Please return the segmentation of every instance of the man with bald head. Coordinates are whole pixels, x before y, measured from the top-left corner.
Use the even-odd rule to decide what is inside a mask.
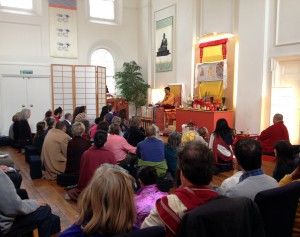
[[[151,125],[147,127],[145,132],[146,138],[145,140],[138,143],[136,153],[141,159],[139,159],[138,164],[140,166],[144,166],[146,165],[155,167],[157,172],[159,176],[165,174],[167,169],[167,165],[166,162],[164,158],[164,145],[162,141],[156,138],[156,131],[155,126]]]
[[[271,155],[274,156],[274,145],[277,141],[282,140],[290,141],[289,140],[289,134],[287,129],[283,121],[283,115],[278,113],[273,116],[273,125],[269,126],[268,128],[261,132],[259,139],[261,143],[262,149],[263,154],[267,155]]]

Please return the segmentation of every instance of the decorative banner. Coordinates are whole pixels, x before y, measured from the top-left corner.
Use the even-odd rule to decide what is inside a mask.
[[[74,58],[78,58],[77,47],[77,21],[76,17],[77,13],[76,0],[49,0],[49,9],[50,31],[50,56],[55,57]]]
[[[200,82],[219,81],[223,81],[223,89],[227,89],[227,60],[223,60],[221,61],[209,63],[200,63],[196,64],[195,73],[195,78],[196,80],[195,85],[199,84],[196,82]]]
[[[173,16],[160,20],[156,22],[156,72],[172,71],[172,41],[173,21]]]
[[[226,46],[228,39],[220,39],[222,40],[210,41],[205,43],[201,43],[199,46],[200,50],[200,63],[205,62],[209,62],[218,61],[226,58],[227,51]],[[223,47],[218,47],[218,46],[222,46]]]

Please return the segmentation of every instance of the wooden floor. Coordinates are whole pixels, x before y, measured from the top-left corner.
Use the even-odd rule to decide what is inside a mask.
[[[10,154],[10,157],[14,160],[16,168],[20,169],[23,179],[22,185],[21,187],[27,190],[30,198],[43,201],[50,205],[53,213],[61,217],[61,226],[62,230],[63,230],[70,226],[77,219],[78,213],[77,208],[77,204],[72,201],[63,199],[66,193],[63,187],[58,186],[55,181],[49,181],[41,179],[33,180],[30,178],[29,169],[29,165],[25,161],[25,156],[17,152],[14,148],[8,147],[1,147],[0,151],[2,151]],[[229,177],[233,174],[233,170],[229,172],[225,172],[214,176],[211,185],[216,186],[220,186],[223,180]],[[262,168],[266,174],[271,175],[273,171],[275,163],[274,161],[262,161]]]

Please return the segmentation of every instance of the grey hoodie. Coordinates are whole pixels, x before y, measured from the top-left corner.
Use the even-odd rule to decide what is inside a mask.
[[[38,209],[40,205],[37,201],[33,200],[21,200],[17,193],[14,185],[8,176],[0,168],[0,233],[5,234],[9,231],[15,219],[19,215],[26,215],[31,213]]]

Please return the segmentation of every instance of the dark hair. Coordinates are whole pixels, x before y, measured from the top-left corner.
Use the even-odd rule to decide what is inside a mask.
[[[166,87],[163,89],[170,91],[170,87]]]
[[[109,112],[112,111],[113,107],[113,105],[108,105],[108,110]]]
[[[233,141],[232,129],[229,126],[226,119],[222,118],[218,120],[217,119],[216,128],[213,134],[221,136],[224,141],[225,141],[227,145],[231,145]]]
[[[167,146],[171,148],[176,148],[180,145],[181,141],[181,134],[176,131],[175,131],[171,132],[171,133],[168,138],[168,141]]]
[[[47,118],[52,116],[52,112],[53,111],[49,110],[45,113],[45,118]]]
[[[146,137],[150,137],[151,136],[156,135],[156,130],[154,126],[152,125],[151,125],[147,127],[145,133]]]
[[[261,168],[262,159],[261,161],[262,151],[260,142],[252,139],[242,139],[238,141],[237,142],[235,146],[235,155],[238,162],[241,167],[246,171],[248,171]]]
[[[193,184],[198,186],[203,185],[208,185],[211,181],[213,176],[214,166],[214,159],[213,154],[206,145],[203,144],[199,141],[191,141],[186,144],[182,149],[182,150],[178,152],[178,167],[182,173],[185,178]]]
[[[119,135],[120,133],[120,126],[116,124],[111,124],[109,127],[109,133],[112,134]]]
[[[53,117],[47,117],[45,120],[47,124],[48,127],[51,128],[52,128],[54,124],[56,121]]]
[[[147,186],[148,185],[156,184],[156,183],[158,176],[155,168],[151,166],[143,166],[145,167],[141,167],[138,173],[138,177],[142,182],[143,184]]]
[[[289,141],[285,140],[280,140],[275,143],[274,147],[276,151],[277,162],[281,163],[284,162],[289,163],[294,159],[293,148],[293,147]]]
[[[110,111],[108,111],[108,107],[106,104],[104,107],[103,105],[100,116],[100,120],[103,121],[104,120],[104,116]]]
[[[97,130],[94,136],[94,145],[99,148],[103,147],[103,146],[107,140],[107,132],[102,130]]]
[[[57,115],[62,113],[63,111],[64,110],[60,107],[56,108],[54,111],[54,115]]]
[[[64,116],[67,121],[68,119],[71,115],[71,113],[66,113],[65,116]]]
[[[56,125],[56,129],[62,130],[65,126],[66,128],[66,123],[62,122],[58,122]]]
[[[42,131],[43,132],[45,128],[45,122],[43,121],[39,122],[36,124],[36,131],[38,132]]]
[[[97,126],[97,130],[102,130],[108,132],[109,126],[108,122],[104,121],[100,121],[102,122],[99,122]]]
[[[126,119],[126,117],[127,111],[125,109],[121,109],[118,114],[118,116],[122,119]]]
[[[95,118],[94,122],[96,123],[94,124],[98,124],[102,121],[100,117],[96,117],[98,118]]]

